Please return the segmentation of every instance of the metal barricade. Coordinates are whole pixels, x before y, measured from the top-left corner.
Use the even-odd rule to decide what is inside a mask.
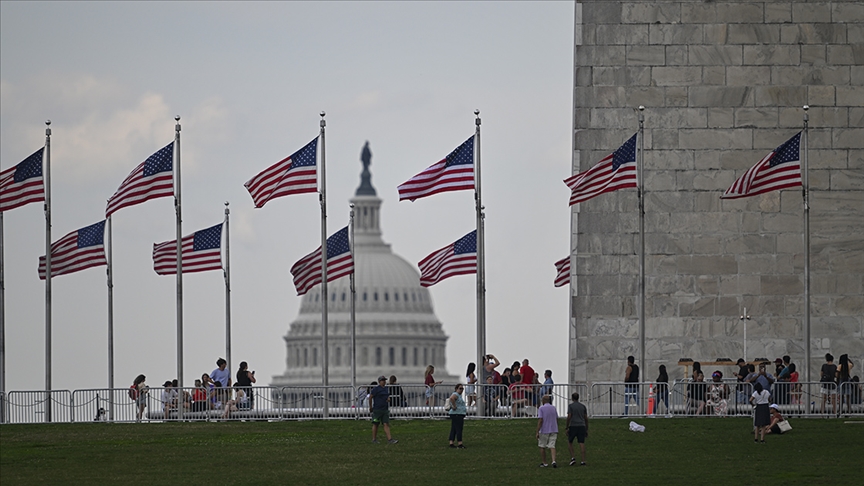
[[[629,416],[638,417],[648,415],[648,401],[649,395],[653,389],[654,383],[594,382],[591,388],[591,399],[588,406],[590,417],[624,417]]]
[[[7,395],[6,400],[8,413],[6,423],[63,423],[72,421],[72,393],[68,390],[53,390],[49,391],[10,391]]]
[[[0,424],[5,424],[7,417],[6,395],[5,391],[0,391]]]

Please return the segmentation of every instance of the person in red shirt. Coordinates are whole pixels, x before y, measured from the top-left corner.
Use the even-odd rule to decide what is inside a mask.
[[[533,368],[529,366],[529,361],[527,358],[523,360],[522,365],[519,370],[519,374],[521,375],[521,382],[530,385],[534,383],[534,378],[536,374]]]

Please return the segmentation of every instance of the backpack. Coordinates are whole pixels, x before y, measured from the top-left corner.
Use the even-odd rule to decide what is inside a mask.
[[[134,384],[132,385],[131,385],[128,391],[129,398],[134,401],[138,398],[139,394],[139,390],[138,390],[136,385]]]

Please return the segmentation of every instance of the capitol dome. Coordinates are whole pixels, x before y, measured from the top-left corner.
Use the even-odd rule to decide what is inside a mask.
[[[380,226],[380,209],[382,200],[376,195],[368,168],[371,157],[367,145],[363,149],[361,183],[351,201],[354,205],[354,234],[356,353],[356,383],[365,384],[375,381],[379,375],[396,375],[401,384],[423,383],[426,365],[435,366],[435,380],[443,380],[447,384],[459,381],[459,377],[448,375],[446,368],[446,343],[448,338],[434,312],[429,291],[419,284],[419,273],[412,264],[392,252],[390,245],[383,241]],[[322,384],[321,359],[321,290],[318,284],[303,296],[298,317],[291,323],[285,339],[287,352],[285,373],[273,377],[272,386]],[[351,383],[350,356],[350,280],[347,276],[328,283],[328,317],[329,385],[346,385]]]

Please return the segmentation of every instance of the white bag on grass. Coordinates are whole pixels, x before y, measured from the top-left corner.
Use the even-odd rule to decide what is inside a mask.
[[[639,424],[633,421],[631,421],[629,425],[630,430],[634,432],[644,432],[645,430],[645,426]]]

